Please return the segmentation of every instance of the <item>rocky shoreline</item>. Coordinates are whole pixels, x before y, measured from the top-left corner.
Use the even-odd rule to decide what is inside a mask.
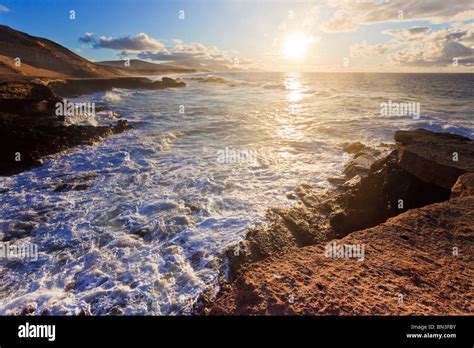
[[[101,78],[79,79],[75,79],[53,80],[46,83],[49,88],[57,95],[61,97],[69,97],[93,93],[99,91],[103,91],[112,90],[113,88],[132,89],[143,89],[158,90],[168,88],[177,88],[186,86],[185,82],[166,77],[163,77],[162,80],[152,81],[150,79],[141,77],[119,77],[115,78]]]
[[[412,131],[399,131],[395,133],[396,146],[371,149],[361,144],[348,144],[345,150],[353,154],[353,158],[346,166],[343,177],[329,179],[336,187],[321,194],[305,184],[298,188],[295,195],[298,202],[293,207],[269,209],[267,224],[250,229],[244,241],[226,251],[225,257],[229,265],[229,279],[221,285],[220,291],[214,299],[203,296],[196,305],[196,313],[216,315],[267,315],[296,314],[325,315],[472,314],[472,294],[468,290],[471,286],[473,260],[470,256],[474,249],[474,141],[460,136],[417,129]],[[326,257],[325,250],[334,241],[343,245],[357,245],[365,247],[364,261]]]
[[[66,124],[64,116],[56,116],[56,104],[63,102],[62,97],[91,93],[95,91],[117,88],[127,88],[160,89],[174,87],[185,87],[184,83],[165,77],[160,81],[154,81],[144,78],[128,78],[88,79],[70,79],[46,82],[36,79],[0,80],[0,144],[2,151],[0,158],[0,176],[12,175],[42,164],[42,157],[60,152],[78,145],[91,144],[113,134],[120,133],[132,127],[125,120],[120,120],[107,126],[101,126]]]

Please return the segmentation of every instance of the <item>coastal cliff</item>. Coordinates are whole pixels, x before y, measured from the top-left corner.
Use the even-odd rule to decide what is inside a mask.
[[[294,207],[270,210],[269,223],[249,231],[246,239],[226,253],[230,267],[230,282],[223,284],[213,305],[208,305],[203,312],[215,315],[260,315],[297,314],[320,315],[439,315],[448,314],[463,315],[472,314],[472,256],[474,249],[474,192],[474,141],[459,136],[417,130],[395,132],[396,148],[387,155],[377,158],[381,151],[369,150],[363,146],[354,151],[354,158],[346,167],[343,181],[321,196],[308,187],[296,190],[301,202]],[[344,246],[358,247],[358,259],[344,253]],[[372,164],[361,165],[360,157],[372,155]],[[340,253],[328,253],[328,249],[337,248]]]

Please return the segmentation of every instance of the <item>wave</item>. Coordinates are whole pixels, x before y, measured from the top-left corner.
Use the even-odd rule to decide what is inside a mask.
[[[114,91],[107,91],[103,97],[102,96],[102,101],[109,102],[117,102],[122,100],[122,96]]]
[[[466,127],[460,126],[456,126],[449,124],[435,124],[423,123],[417,125],[418,128],[422,128],[430,131],[437,132],[448,133],[458,135],[474,140],[474,132],[473,130]]]
[[[286,88],[286,86],[282,83],[265,83],[262,87],[266,89],[276,89],[285,90]]]

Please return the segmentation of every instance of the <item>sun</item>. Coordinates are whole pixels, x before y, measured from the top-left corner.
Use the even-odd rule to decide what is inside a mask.
[[[302,34],[297,32],[289,35],[287,38],[283,52],[284,56],[291,59],[304,59],[308,46],[310,42],[310,39]]]

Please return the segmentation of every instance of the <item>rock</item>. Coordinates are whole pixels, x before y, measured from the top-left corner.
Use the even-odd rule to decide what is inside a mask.
[[[399,131],[395,132],[395,140],[400,143],[398,165],[413,175],[426,182],[432,183],[440,187],[450,190],[460,175],[470,172],[474,172],[474,141],[461,136],[444,133],[435,133],[420,129],[412,131]]]
[[[336,177],[331,177],[327,178],[327,181],[332,184],[335,185],[339,185],[344,184],[347,180],[348,179],[344,176],[338,176]]]
[[[170,88],[181,87],[185,87],[186,85],[187,84],[183,81],[178,81],[168,77],[163,77],[161,83],[163,88]]]
[[[0,112],[3,114],[26,114],[32,117],[38,114],[43,114],[50,113],[50,119],[54,119],[57,117],[54,115],[55,105],[60,100],[49,88],[42,84],[33,82],[20,81],[16,82],[8,81],[0,82]]]
[[[471,270],[473,266],[471,257],[474,253],[474,196],[466,196],[408,211],[376,227],[356,232],[336,242],[341,245],[364,247],[363,261],[353,258],[330,258],[325,255],[325,243],[291,250],[285,254],[273,256],[249,266],[233,281],[226,285],[214,301],[210,314],[216,315],[468,315],[472,313],[473,294],[469,291],[472,281]],[[455,247],[459,248],[459,253],[455,253]]]
[[[63,151],[74,146],[84,144],[92,144],[110,135],[122,132],[130,128],[125,120],[119,120],[115,126],[65,125],[55,114],[55,103],[60,100],[47,86],[31,81],[16,82],[8,81],[0,82],[0,146],[2,150],[0,154],[0,175],[12,175],[33,167],[42,165],[41,157]]]
[[[355,154],[353,159],[346,165],[343,171],[347,179],[351,179],[353,177],[357,175],[363,176],[367,176],[372,164],[378,160],[381,153],[379,150],[371,148],[365,148]]]
[[[112,90],[113,88],[134,89],[150,89],[155,90],[160,89],[182,87],[187,86],[184,82],[175,80],[171,78],[163,77],[161,81],[151,81],[150,79],[141,77],[119,77],[115,78],[99,78],[77,79],[72,79],[54,80],[49,82],[48,85],[58,96],[65,97],[94,93],[92,92]]]
[[[229,81],[221,77],[210,75],[211,76],[201,77],[192,77],[188,79],[191,80],[198,81],[200,82],[207,83],[224,84],[228,82],[230,82]]]
[[[359,152],[365,149],[367,146],[359,142],[355,142],[353,143],[345,143],[343,146],[343,151],[350,154]]]
[[[97,175],[96,173],[87,173],[71,177],[69,175],[65,178],[60,179],[60,182],[53,191],[57,192],[78,191],[86,190],[91,187]]]
[[[469,173],[461,176],[458,179],[451,189],[451,198],[461,197],[474,195],[474,173]]]
[[[126,120],[118,120],[116,125],[112,128],[114,134],[118,134],[123,132],[132,128],[132,126],[128,124],[128,121]]]

